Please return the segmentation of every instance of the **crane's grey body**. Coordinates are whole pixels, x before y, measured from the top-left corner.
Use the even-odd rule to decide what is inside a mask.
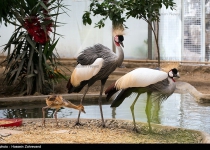
[[[117,94],[114,99],[111,105],[111,107],[118,107],[125,99],[126,98],[130,96],[131,94],[136,93],[137,95],[134,101],[130,107],[132,114],[134,125],[134,129],[137,131],[134,114],[134,106],[139,96],[143,93],[147,93],[147,102],[146,111],[149,127],[150,132],[151,130],[149,112],[151,107],[150,100],[151,98],[160,102],[167,99],[174,92],[176,88],[175,80],[174,79],[175,77],[179,77],[179,74],[176,68],[173,69],[168,72],[168,74],[164,72],[147,68],[138,68],[128,73],[117,80],[116,82],[106,89],[105,93],[107,96],[107,100],[109,100],[115,93]],[[160,81],[158,77],[162,78],[161,79]],[[141,71],[145,72],[141,74]],[[149,74],[147,76],[147,73],[151,73]],[[158,82],[153,82],[156,80]],[[152,80],[152,85],[151,83]]]
[[[95,45],[87,48],[83,51],[81,53],[78,57],[77,60],[78,63],[82,65],[89,65],[93,63],[97,58],[103,58],[104,60],[102,67],[98,73],[89,80],[87,84],[90,86],[96,82],[97,80],[106,79],[115,69],[121,65],[124,59],[124,54],[122,49],[120,47],[119,50],[119,55],[116,54],[106,47],[101,44],[97,44]]]
[[[175,83],[172,79],[168,77],[168,78],[165,79],[154,84],[148,86],[148,91],[152,93],[154,93],[154,96],[155,94],[157,98],[162,101],[167,99],[171,94],[173,94],[176,88],[176,84]]]
[[[120,92],[113,101],[111,105],[111,107],[118,107],[125,99],[125,98],[129,96],[133,93],[147,93],[145,92],[151,93],[151,96],[155,99],[156,99],[161,102],[165,100],[175,91],[176,87],[176,86],[175,82],[171,79],[167,77],[167,78],[154,84],[149,85],[145,87],[132,87],[125,89],[121,90]]]

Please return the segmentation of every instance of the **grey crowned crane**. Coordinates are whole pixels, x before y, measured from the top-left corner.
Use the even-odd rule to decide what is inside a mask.
[[[47,106],[42,108],[43,116],[43,118],[42,125],[45,126],[45,109],[50,108],[55,109],[54,116],[56,121],[56,125],[58,126],[57,117],[57,111],[62,107],[64,107],[76,109],[84,113],[86,113],[84,109],[84,106],[80,104],[81,105],[75,105],[69,101],[64,99],[61,95],[50,95],[52,96],[48,96],[46,99],[46,102]]]
[[[146,113],[149,127],[149,131],[151,131],[150,119],[149,114],[150,110],[149,109],[150,99],[153,98],[161,102],[166,99],[171,95],[172,95],[176,88],[175,79],[179,77],[179,73],[177,69],[175,68],[171,69],[168,73],[163,71],[147,68],[137,68],[121,77],[115,82],[111,85],[105,90],[106,98],[107,102],[113,95],[114,99],[110,107],[117,107],[128,97],[133,93],[136,93],[137,95],[134,101],[130,107],[132,115],[132,117],[134,125],[134,129],[137,133],[138,131],[136,125],[134,113],[134,106],[139,97],[141,93],[147,93],[147,103],[145,111]]]
[[[81,52],[77,59],[78,64],[73,71],[69,80],[67,84],[68,93],[72,93],[73,92],[77,93],[81,91],[83,87],[87,85],[87,87],[81,99],[80,103],[81,105],[89,88],[92,85],[98,80],[102,81],[101,82],[101,87],[98,102],[100,109],[102,124],[103,127],[105,127],[105,124],[103,116],[102,105],[102,95],[104,86],[110,74],[118,67],[120,67],[124,59],[124,53],[122,47],[124,47],[123,42],[124,38],[123,35],[117,35],[114,37],[114,41],[117,51],[118,49],[118,53],[116,54],[106,47],[101,44],[97,44],[91,47],[86,48],[85,50]],[[80,113],[79,111],[78,118],[75,125],[81,125],[79,121],[80,117]]]

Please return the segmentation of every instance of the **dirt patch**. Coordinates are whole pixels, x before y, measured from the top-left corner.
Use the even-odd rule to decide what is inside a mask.
[[[177,128],[169,127],[165,127],[153,126],[152,132],[148,132],[148,125],[144,123],[137,123],[137,126],[139,133],[133,131],[133,125],[132,121],[119,120],[115,120],[111,119],[106,121],[107,128],[101,128],[101,120],[91,119],[81,119],[81,123],[83,123],[83,126],[74,126],[75,119],[59,119],[59,127],[55,126],[55,119],[46,119],[46,127],[43,127],[42,124],[41,119],[36,119],[30,120],[27,119],[23,121],[23,125],[19,127],[13,127],[9,130],[22,131],[18,134],[9,134],[9,136],[3,137],[0,139],[0,143],[40,143],[38,144],[45,143],[105,143],[164,143],[202,143],[202,137],[199,133],[195,131]]]

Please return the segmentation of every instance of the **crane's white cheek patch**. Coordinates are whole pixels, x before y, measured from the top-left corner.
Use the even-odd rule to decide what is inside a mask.
[[[79,86],[82,81],[87,80],[88,80],[94,76],[99,72],[102,67],[104,60],[101,58],[97,58],[93,64],[89,65],[84,65],[78,64],[74,70],[71,76],[71,82],[74,87]]]
[[[170,78],[171,77],[173,77],[173,74],[171,70],[169,73]]]

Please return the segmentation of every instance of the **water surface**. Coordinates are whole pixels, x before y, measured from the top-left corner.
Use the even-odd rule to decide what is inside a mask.
[[[154,101],[151,111],[151,122],[159,124],[185,128],[198,130],[206,132],[210,134],[210,103],[201,104],[196,102],[194,98],[189,93],[184,94],[174,93],[165,101],[158,108],[158,104]],[[45,106],[45,103],[37,105],[33,105],[27,104],[29,105],[16,106],[12,108],[6,108],[0,109],[0,118],[42,118],[42,107]],[[130,106],[136,97],[133,95],[125,100],[119,107],[115,108],[111,108],[109,104],[103,104],[103,110],[104,118],[109,119],[113,118],[120,119],[132,120],[132,114],[131,116]],[[147,119],[145,111],[146,103],[146,94],[142,94],[139,98],[135,105],[135,111],[134,109],[136,121],[147,122]],[[85,107],[86,114],[81,113],[81,118],[100,119],[100,112],[99,107],[97,103],[88,103],[84,103]],[[77,110],[66,108],[62,108],[57,114],[59,118],[77,118],[78,114]],[[53,118],[53,110],[49,109],[46,114],[46,118]]]

